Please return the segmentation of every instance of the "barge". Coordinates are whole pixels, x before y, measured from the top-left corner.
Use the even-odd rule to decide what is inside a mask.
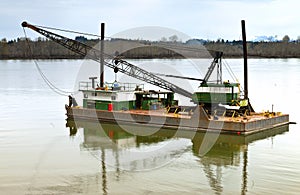
[[[81,89],[84,95],[83,103],[83,107],[76,106],[72,106],[72,103],[66,106],[66,114],[68,118],[73,120],[98,121],[104,123],[128,124],[142,126],[148,126],[160,128],[177,129],[181,129],[193,131],[208,131],[225,133],[244,134],[249,134],[289,124],[289,115],[278,112],[265,112],[261,113],[251,112],[247,109],[242,109],[242,106],[233,106],[220,104],[211,111],[207,105],[203,104],[192,107],[177,106],[178,102],[172,99],[174,96],[172,92],[150,91],[128,91],[122,84],[120,90],[115,90],[111,88],[103,90],[101,89]],[[200,92],[195,94],[198,95],[204,95]]]
[[[69,96],[69,104],[65,106],[68,119],[77,120],[99,121],[101,123],[110,122],[108,123],[126,124],[155,127],[159,128],[180,129],[191,131],[208,131],[220,133],[250,134],[290,124],[289,123],[289,115],[278,112],[273,112],[259,113],[255,112],[248,98],[248,78],[247,51],[245,27],[245,22],[242,21],[243,46],[244,60],[244,89],[242,93],[240,83],[222,79],[222,52],[215,52],[213,60],[208,69],[207,73],[203,79],[178,76],[176,75],[163,75],[166,77],[176,77],[176,78],[197,80],[201,81],[200,85],[197,91],[192,93],[183,88],[172,83],[157,74],[152,73],[124,60],[118,56],[112,56],[104,53],[104,24],[101,25],[101,51],[85,44],[56,34],[23,21],[22,26],[27,27],[39,33],[82,56],[91,59],[100,63],[100,81],[96,81],[97,77],[90,77],[91,81],[79,83],[79,90],[83,95],[83,106],[79,107],[73,96]],[[160,87],[161,90],[146,90],[141,84],[124,83],[120,83],[116,80],[112,83],[104,83],[104,66],[112,68],[116,74],[120,72],[150,84]],[[180,106],[179,102],[174,98],[176,94],[182,95],[191,99],[195,106]],[[214,78],[213,83],[210,79],[214,70],[218,78]]]

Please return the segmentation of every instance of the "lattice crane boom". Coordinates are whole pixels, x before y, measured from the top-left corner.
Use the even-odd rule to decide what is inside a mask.
[[[114,59],[112,63],[104,61],[105,65],[113,69],[116,69],[121,72],[129,76],[136,78],[140,80],[170,91],[171,91],[190,98],[192,97],[192,93],[184,89],[149,72],[130,63],[124,60],[118,59]],[[54,33],[46,30],[27,23],[28,22],[23,22],[21,27],[26,27],[31,29],[35,31],[53,41],[80,55],[98,62],[100,62],[100,57],[101,51],[94,48],[83,43],[77,41]],[[104,53],[103,57],[109,59],[113,57]]]

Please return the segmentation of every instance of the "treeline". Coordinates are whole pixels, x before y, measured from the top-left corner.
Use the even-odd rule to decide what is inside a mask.
[[[250,57],[271,58],[300,58],[300,43],[298,42],[248,42],[247,44],[248,56]],[[223,51],[225,56],[230,57],[242,57],[243,53],[242,48],[242,44],[241,40],[236,42],[226,43],[209,43],[205,44],[205,47],[210,50],[214,50]]]
[[[209,55],[214,55],[214,51],[222,51],[225,57],[229,58],[234,57],[238,58],[242,57],[242,41],[203,41],[191,40],[184,43],[180,42],[168,42],[162,41],[156,42],[118,39],[113,39],[105,42],[105,51],[114,56],[121,56],[124,58],[178,58],[189,57],[200,58],[209,57]],[[3,38],[0,43],[0,59],[80,59],[85,57],[83,57],[75,53],[52,41],[41,39],[34,41],[18,38],[17,40],[7,41]],[[278,58],[300,58],[300,43],[297,41],[292,42],[286,41],[282,41],[278,42],[248,42],[248,53],[249,57]],[[92,47],[99,43],[99,40],[87,40],[79,40]]]
[[[77,59],[81,58],[80,56],[69,50],[63,47],[52,41],[47,40],[29,41],[28,41],[24,39],[19,39],[11,41],[5,42],[6,41],[1,41],[0,46],[0,59],[33,59],[31,58],[38,59]]]

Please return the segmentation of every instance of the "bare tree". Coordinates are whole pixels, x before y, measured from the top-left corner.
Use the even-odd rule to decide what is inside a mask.
[[[178,36],[177,35],[173,35],[169,37],[169,41],[173,42],[177,42],[178,40]]]
[[[161,40],[163,42],[167,42],[167,38],[166,37],[162,37]]]
[[[287,35],[286,35],[282,38],[282,42],[287,43],[290,41],[290,37]]]

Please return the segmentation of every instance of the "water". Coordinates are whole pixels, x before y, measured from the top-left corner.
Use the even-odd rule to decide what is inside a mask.
[[[141,128],[137,127],[110,125],[106,124],[101,127],[97,124],[89,123],[77,123],[78,129],[73,128],[73,123],[68,123],[70,127],[66,127],[64,104],[68,102],[67,97],[54,93],[42,79],[33,61],[3,60],[0,64],[0,156],[0,194],[149,194],[281,194],[298,194],[300,190],[300,139],[299,125],[290,125],[289,129],[282,129],[244,138],[240,136],[220,136],[214,146],[204,156],[199,155],[205,134]],[[298,100],[300,96],[299,59],[249,59],[249,95],[255,111],[271,110],[273,103],[274,110],[290,114],[290,120],[299,123],[298,112]],[[61,90],[71,91],[77,86],[75,81],[89,74],[82,74],[82,64],[91,64],[82,60],[41,60],[38,65],[50,81]],[[193,77],[203,77],[207,68],[195,67],[196,63],[210,63],[204,60],[131,60],[147,68],[152,64],[151,71],[158,72],[180,73]],[[225,60],[231,67],[238,78],[242,77],[242,59]],[[180,81],[172,80],[188,89],[194,89],[200,84],[196,82]],[[114,75],[107,70],[106,79],[115,80]],[[128,80],[126,76],[118,75],[118,80]]]

